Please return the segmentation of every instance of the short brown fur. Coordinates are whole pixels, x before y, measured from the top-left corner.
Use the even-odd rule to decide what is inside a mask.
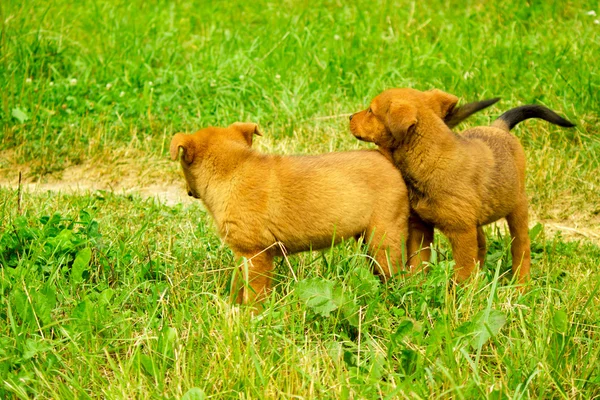
[[[407,245],[410,267],[415,269],[430,257],[429,249],[420,252],[418,247],[432,243],[434,226],[449,238],[456,264],[455,279],[460,282],[468,278],[477,264],[483,265],[486,249],[485,237],[482,226],[506,217],[512,238],[512,269],[519,283],[525,283],[529,279],[530,265],[530,242],[528,234],[528,202],[525,190],[525,153],[519,141],[501,122],[494,126],[469,129],[460,135],[454,134],[443,122],[444,115],[457,104],[457,97],[438,90],[423,92],[412,89],[392,89],[383,92],[373,100],[369,109],[354,114],[350,124],[351,132],[359,139],[376,143],[382,151],[389,153],[405,179],[408,188],[411,207],[410,234]]]
[[[314,156],[282,156],[262,154],[251,148],[253,134],[260,134],[255,123],[236,123],[226,128],[209,127],[192,134],[175,133],[170,146],[171,159],[176,160],[182,148],[181,164],[190,195],[202,200],[215,222],[220,236],[230,247],[238,258],[244,257],[248,260],[237,272],[235,296],[238,302],[245,303],[263,300],[270,289],[274,257],[289,253],[326,248],[343,239],[364,236],[369,245],[369,253],[376,259],[375,271],[385,279],[395,274],[402,265],[409,209],[407,191],[400,172],[377,150],[333,153]]]

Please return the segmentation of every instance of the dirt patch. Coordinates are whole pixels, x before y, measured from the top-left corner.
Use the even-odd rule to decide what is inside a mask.
[[[59,173],[50,174],[40,178],[29,177],[27,166],[13,164],[10,168],[2,168],[0,172],[0,187],[17,189],[19,184],[19,171],[22,172],[22,191],[31,193],[51,191],[64,193],[83,194],[99,191],[109,191],[116,194],[136,194],[146,198],[154,198],[165,205],[172,206],[180,203],[189,204],[197,201],[187,195],[179,164],[163,158],[158,158],[136,150],[127,149],[116,151],[75,166],[71,166]],[[542,219],[532,213],[530,227],[539,222],[543,224],[546,235],[552,237],[559,232],[564,240],[584,240],[600,245],[600,215],[593,218],[575,215],[563,220]],[[507,229],[504,221],[496,223],[503,229]]]
[[[562,237],[568,240],[586,240],[594,243],[600,246],[600,223],[597,221],[592,221],[592,223],[584,226],[579,222],[575,222],[568,220],[559,221],[547,220],[541,220],[540,223],[542,224],[547,235],[554,236],[560,232]]]
[[[106,160],[107,156],[95,158],[80,165],[71,166],[60,172],[39,177],[31,177],[27,166],[20,165],[9,168],[4,168],[0,177],[0,186],[17,189],[19,184],[19,172],[23,173],[21,187],[24,192],[44,192],[48,191],[66,193],[76,193],[83,194],[98,191],[108,191],[118,194],[138,194],[144,197],[152,197],[167,205],[174,205],[180,203],[188,203],[193,201],[186,193],[183,178],[179,170],[179,164],[168,160],[156,158],[135,150],[122,150],[119,154],[111,153],[110,160]]]

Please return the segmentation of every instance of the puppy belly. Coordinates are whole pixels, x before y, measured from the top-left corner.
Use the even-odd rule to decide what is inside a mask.
[[[223,232],[222,239],[235,251],[245,253],[259,252],[268,248],[272,248],[274,253],[280,255],[284,252],[288,254],[311,250],[319,250],[329,247],[347,239],[351,239],[365,231],[358,225],[352,229],[348,227],[337,228],[334,223],[327,227],[321,226],[297,226],[293,227],[271,226],[264,224],[260,226],[246,226],[247,229],[239,229],[243,227],[238,224],[227,224],[228,230]]]
[[[504,201],[491,200],[486,204],[482,206],[481,214],[478,219],[478,225],[480,226],[489,224],[497,221],[504,218],[512,212],[515,209],[516,203],[514,195],[512,198],[508,197],[501,198],[499,199]]]
[[[414,205],[413,209],[422,220],[437,227],[442,230],[449,229],[456,229],[460,227],[474,226],[477,222],[477,216],[469,206],[460,202],[455,202],[450,198],[446,198],[445,201],[435,201],[428,199],[423,199],[419,201]]]
[[[317,229],[298,230],[290,231],[280,231],[279,235],[276,239],[283,244],[287,252],[292,253],[310,250],[318,250],[330,247],[344,240],[351,239],[365,231],[358,227],[351,230],[347,229],[339,230],[333,225],[326,228],[322,227]]]

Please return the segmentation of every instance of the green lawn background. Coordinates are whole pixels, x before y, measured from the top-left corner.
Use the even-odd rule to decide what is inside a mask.
[[[126,166],[141,171],[158,167],[173,175],[178,166],[164,162],[172,133],[246,120],[259,123],[265,135],[255,142],[259,150],[282,154],[310,154],[367,147],[349,135],[346,115],[364,107],[381,90],[392,87],[438,88],[458,95],[463,102],[498,96],[503,100],[458,128],[488,123],[508,108],[529,103],[544,104],[578,124],[571,131],[531,120],[514,129],[528,153],[528,190],[534,222],[532,229],[534,260],[532,290],[522,297],[502,275],[509,269],[509,240],[502,226],[488,228],[489,257],[476,282],[453,293],[447,289],[452,260],[446,241],[439,239],[432,270],[425,283],[399,279],[384,287],[370,277],[364,251],[352,242],[325,252],[296,255],[279,263],[276,289],[263,315],[252,319],[248,310],[231,308],[228,297],[233,258],[214,233],[208,216],[198,204],[169,206],[150,199],[102,191],[83,194],[21,193],[6,183],[0,191],[0,398],[289,398],[592,398],[600,396],[598,273],[599,248],[587,239],[575,241],[545,232],[546,221],[564,223],[594,239],[600,225],[599,101],[600,7],[593,1],[427,1],[352,2],[26,1],[0,2],[0,173],[4,182],[14,182],[20,170],[25,182],[60,179],[62,173],[76,165]]]

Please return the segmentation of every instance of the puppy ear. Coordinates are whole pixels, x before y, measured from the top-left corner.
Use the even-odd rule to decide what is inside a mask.
[[[253,123],[247,123],[237,122],[230,125],[230,128],[236,129],[243,134],[244,138],[248,144],[248,145],[252,145],[252,139],[254,135],[262,136],[262,134],[259,130],[257,124]]]
[[[186,163],[190,164],[193,162],[195,154],[195,149],[193,140],[191,140],[191,136],[183,133],[176,133],[173,137],[170,146],[170,155],[172,160],[176,160],[178,157],[180,148],[183,149],[183,159]]]
[[[458,98],[455,96],[437,89],[433,89],[427,92],[430,94],[429,105],[436,114],[443,119],[452,111],[458,102]]]
[[[409,131],[409,129],[417,123],[417,108],[408,102],[404,101],[393,101],[389,107],[386,118],[386,124],[392,135],[398,139]]]

